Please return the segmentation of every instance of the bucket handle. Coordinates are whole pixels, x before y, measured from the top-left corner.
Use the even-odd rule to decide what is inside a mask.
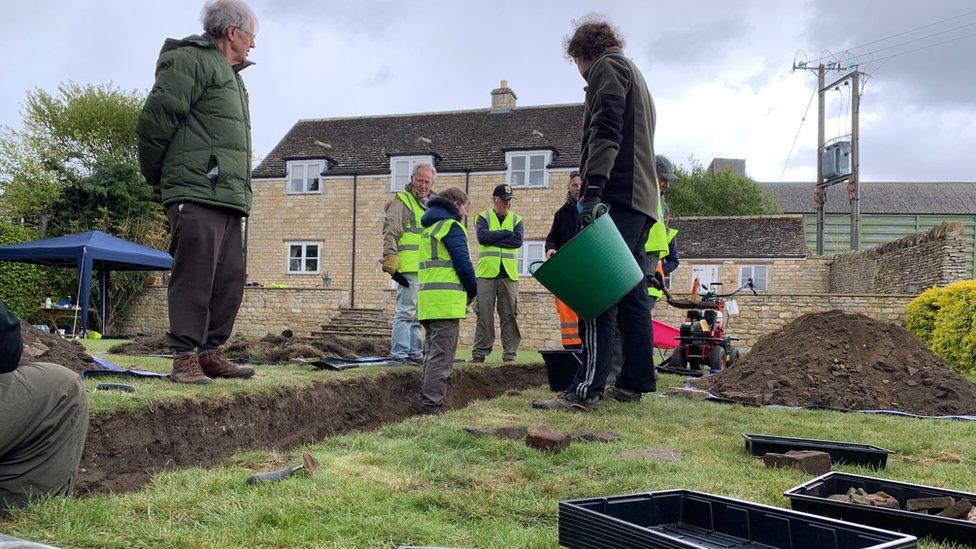
[[[541,260],[537,260],[530,263],[528,267],[528,271],[530,275],[534,275],[534,273],[538,268],[538,266],[543,264],[545,262]]]

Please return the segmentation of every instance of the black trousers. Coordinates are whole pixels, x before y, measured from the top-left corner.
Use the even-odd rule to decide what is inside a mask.
[[[204,351],[217,348],[230,337],[242,301],[245,280],[240,213],[189,202],[170,204],[166,209],[171,229],[170,253],[174,259],[168,291],[170,329],[167,340],[174,353],[178,354],[194,350]]]
[[[653,372],[653,355],[650,308],[646,277],[642,277],[641,281],[614,305],[591,321],[580,320],[580,335],[583,342],[583,363],[575,377],[571,391],[581,398],[602,397],[611,368],[616,340],[620,338],[623,358],[620,372],[614,384],[619,388],[639,392],[652,392],[656,387]],[[653,220],[649,216],[617,203],[611,203],[609,214],[645,274],[648,269],[645,246]]]

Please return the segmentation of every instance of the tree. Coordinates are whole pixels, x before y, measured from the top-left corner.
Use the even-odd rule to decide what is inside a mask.
[[[751,178],[733,173],[730,168],[711,175],[696,159],[690,158],[690,170],[680,166],[676,168],[677,181],[670,184],[667,197],[670,215],[677,216],[739,216],[779,214],[780,210],[774,198],[769,195]]]

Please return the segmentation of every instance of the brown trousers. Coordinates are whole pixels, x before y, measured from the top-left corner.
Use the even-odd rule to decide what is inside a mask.
[[[204,351],[217,348],[230,337],[242,301],[245,279],[240,214],[226,210],[189,202],[170,204],[166,209],[171,229],[170,253],[174,259],[168,291],[170,330],[168,334],[168,342],[174,353],[178,354],[194,350]]]
[[[518,283],[508,278],[478,278],[476,307],[477,321],[472,356],[476,359],[483,359],[491,353],[495,339],[494,318],[497,303],[503,353],[503,360],[512,361],[516,359],[517,350],[521,340],[521,336],[517,321],[518,309]]]
[[[421,393],[421,411],[432,411],[443,408],[443,401],[447,391],[449,378],[451,374],[459,337],[459,319],[449,319],[447,320],[425,320],[421,322],[425,332],[424,353]]]

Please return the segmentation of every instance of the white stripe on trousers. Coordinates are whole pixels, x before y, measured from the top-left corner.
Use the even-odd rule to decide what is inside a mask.
[[[596,327],[597,323],[595,319],[583,321],[586,328],[587,373],[584,382],[579,385],[576,392],[579,397],[585,400],[588,387],[592,384],[595,377],[596,367],[597,346]]]

